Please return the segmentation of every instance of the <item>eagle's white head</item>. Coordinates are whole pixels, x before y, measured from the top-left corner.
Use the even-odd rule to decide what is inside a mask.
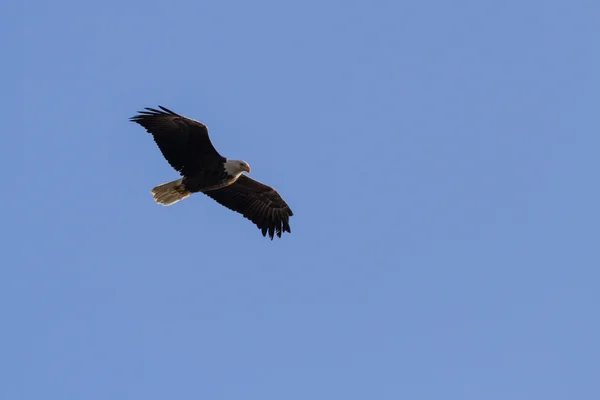
[[[225,163],[224,162],[224,167],[227,173],[231,176],[238,177],[245,171],[250,173],[250,167],[246,161],[240,160],[233,160],[227,159]]]

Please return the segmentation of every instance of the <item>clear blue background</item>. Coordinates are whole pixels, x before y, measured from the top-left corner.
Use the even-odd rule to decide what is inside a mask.
[[[253,399],[264,400],[349,399],[600,399],[599,174],[600,4],[596,1],[253,1],[111,1],[3,2],[0,8],[2,56],[1,145],[2,266],[0,280],[0,397],[7,400],[38,399]],[[292,234],[271,243],[249,222],[199,194],[168,208],[155,205],[149,192],[152,186],[177,178],[143,129],[127,120],[139,109],[160,104],[208,124],[215,145],[226,156],[249,161],[253,177],[277,188],[293,208]]]

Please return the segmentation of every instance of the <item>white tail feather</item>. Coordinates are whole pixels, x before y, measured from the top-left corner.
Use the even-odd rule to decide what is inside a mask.
[[[179,179],[177,180],[159,185],[153,188],[151,192],[155,201],[159,204],[166,206],[169,206],[190,196],[191,194],[190,192],[186,191],[184,186],[182,183],[183,179]]]

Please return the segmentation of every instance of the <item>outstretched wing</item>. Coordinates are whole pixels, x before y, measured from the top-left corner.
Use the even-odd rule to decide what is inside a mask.
[[[272,241],[275,233],[280,238],[283,231],[291,233],[289,222],[289,218],[293,215],[292,211],[276,190],[253,179],[245,175],[241,175],[233,184],[219,189],[205,192],[204,193],[222,205],[241,214],[246,218],[253,222],[262,232],[263,236],[269,235]]]
[[[138,115],[134,116],[130,120],[139,124],[147,130],[152,135],[162,154],[172,167],[184,176],[188,176],[201,169],[224,161],[223,157],[218,153],[212,144],[206,126],[199,122],[177,114],[159,105],[161,110],[150,108],[144,108],[148,111],[139,111]]]

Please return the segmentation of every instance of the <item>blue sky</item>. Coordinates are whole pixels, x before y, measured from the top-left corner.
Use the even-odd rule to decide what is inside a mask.
[[[314,1],[108,2],[4,2],[1,7],[2,79],[2,263],[0,285],[2,399],[262,399],[436,399],[540,399],[599,398],[600,355],[598,227],[600,223],[598,177],[600,62],[600,3],[591,1]],[[160,104],[207,124],[216,148],[225,156],[249,161],[253,177],[277,188],[293,209],[292,234],[270,242],[252,224],[200,194],[168,208],[155,205],[149,192],[155,185],[178,178],[143,129],[127,120],[138,110]]]

